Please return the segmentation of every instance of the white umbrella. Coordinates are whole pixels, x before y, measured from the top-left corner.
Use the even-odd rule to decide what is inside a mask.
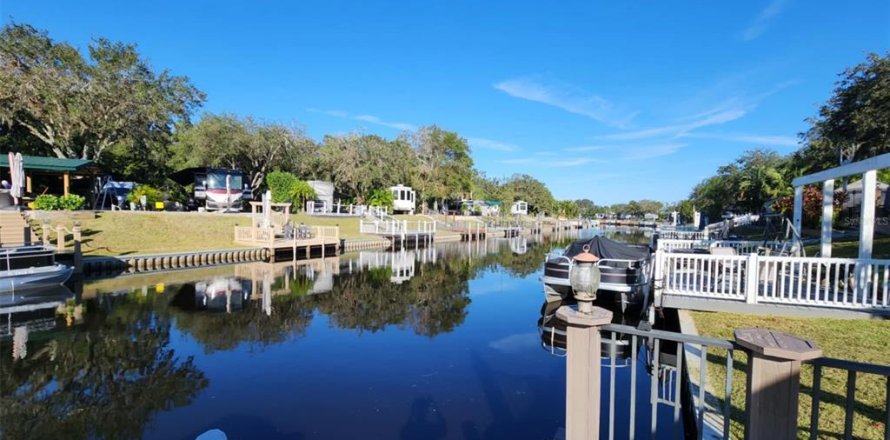
[[[267,191],[263,195],[262,205],[263,213],[263,219],[262,223],[263,227],[271,227],[271,191]]]
[[[25,176],[23,166],[23,158],[20,153],[16,153],[13,161],[10,161],[11,166],[14,170],[12,177],[11,187],[11,195],[16,198],[21,198],[23,194],[23,190],[25,185]]]
[[[226,191],[226,202],[225,212],[229,212],[231,205],[232,207],[231,192],[231,186],[232,176],[229,174],[227,174],[225,179]]]

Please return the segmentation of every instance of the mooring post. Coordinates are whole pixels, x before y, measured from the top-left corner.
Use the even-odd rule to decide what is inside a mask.
[[[49,246],[50,242],[49,234],[50,232],[50,223],[48,219],[43,219],[42,226],[42,236],[43,234],[42,241],[43,245]]]
[[[590,314],[581,313],[575,307],[563,306],[556,311],[556,316],[567,323],[566,402],[566,440],[598,440],[600,425],[601,340],[600,327],[612,322],[612,312],[596,306]]]
[[[82,236],[80,222],[75,220],[72,232],[73,233],[74,247],[74,274],[81,274],[83,270],[83,263],[81,243]]]
[[[65,228],[61,225],[57,225],[56,229],[57,239],[57,251],[64,251],[65,247]]]
[[[801,362],[820,357],[822,352],[814,343],[791,335],[764,329],[741,329],[735,331],[735,342],[749,351],[749,361],[747,367],[746,403],[745,414],[745,440],[763,439],[792,440],[797,438],[798,411]]]

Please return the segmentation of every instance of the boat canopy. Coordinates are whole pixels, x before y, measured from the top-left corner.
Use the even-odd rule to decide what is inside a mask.
[[[565,250],[564,256],[571,258],[578,254],[582,253],[584,245],[589,245],[591,253],[603,259],[628,260],[639,260],[648,258],[650,253],[648,247],[644,246],[634,246],[612,240],[602,236],[596,236],[592,238],[577,240]]]

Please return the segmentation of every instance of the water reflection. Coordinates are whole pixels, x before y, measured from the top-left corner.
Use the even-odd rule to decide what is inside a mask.
[[[198,370],[190,358],[180,359],[170,347],[172,320],[150,313],[154,306],[150,298],[143,301],[119,301],[112,299],[103,303],[88,302],[83,310],[82,322],[68,321],[65,309],[50,326],[46,310],[56,311],[61,304],[67,309],[68,303],[51,305],[68,298],[60,295],[40,304],[46,308],[6,313],[6,319],[23,324],[27,330],[27,341],[22,341],[22,332],[16,332],[11,343],[7,337],[0,338],[0,351],[6,356],[7,350],[18,351],[20,357],[13,362],[0,362],[0,406],[2,413],[4,438],[140,438],[145,425],[155,413],[187,405],[207,383],[203,373]],[[55,331],[66,328],[60,322],[71,322],[73,331]],[[43,315],[39,318],[24,317],[36,311]]]
[[[49,293],[27,305],[32,308],[5,312],[0,333],[0,404],[4,438],[190,438],[206,429],[220,427],[233,438],[321,432],[315,438],[541,438],[552,435],[563,422],[564,365],[541,353],[534,325],[542,295],[538,278],[546,253],[590,232],[568,231],[551,238],[518,238],[438,245],[425,249],[358,253],[320,260],[252,264],[119,277],[87,283],[80,290]],[[492,349],[499,341],[510,341],[509,350]],[[363,424],[339,424],[344,415]]]

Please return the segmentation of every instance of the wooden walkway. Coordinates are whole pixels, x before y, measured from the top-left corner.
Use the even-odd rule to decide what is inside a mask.
[[[278,234],[277,228],[271,227],[266,228],[258,227],[235,227],[235,242],[242,244],[263,247],[269,250],[270,261],[274,262],[280,259],[295,259],[299,257],[310,258],[315,255],[322,257],[339,254],[340,249],[339,228],[326,226],[303,226],[295,228],[292,239]]]

